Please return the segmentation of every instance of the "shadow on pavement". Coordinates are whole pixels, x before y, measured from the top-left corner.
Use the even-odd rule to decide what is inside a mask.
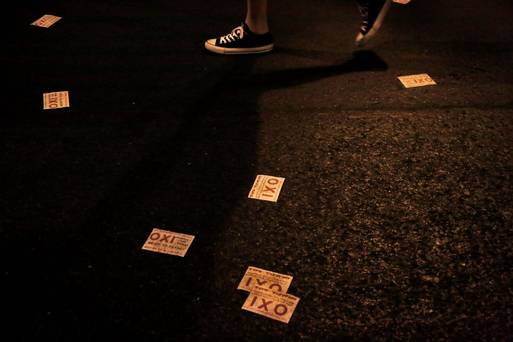
[[[352,57],[348,60],[344,61],[336,61],[333,65],[291,69],[275,71],[256,75],[249,81],[249,85],[261,88],[262,90],[291,87],[302,84],[316,81],[322,79],[356,72],[375,71],[386,71],[388,67],[387,63],[380,58],[374,51],[361,50],[353,53]]]

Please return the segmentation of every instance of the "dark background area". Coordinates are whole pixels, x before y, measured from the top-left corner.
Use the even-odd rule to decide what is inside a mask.
[[[203,40],[228,32],[243,19],[243,1],[50,1],[18,1],[6,15],[2,53],[4,97],[0,126],[1,223],[3,335],[14,341],[50,338],[56,341],[139,339],[145,341],[204,340],[471,340],[502,341],[513,339],[513,249],[513,21],[511,0],[469,1],[415,0],[407,6],[394,4],[378,37],[368,49],[356,52],[351,45],[361,22],[354,1],[323,1],[283,0],[270,2],[271,27],[277,43],[274,53],[261,56],[216,56],[203,51]],[[248,265],[295,276],[288,292],[302,298],[289,325],[240,310],[247,294],[235,290]],[[196,235],[185,259],[140,250],[153,227]],[[250,200],[247,196],[257,173],[287,178],[277,203]],[[42,93],[69,90],[71,108],[43,111]],[[397,76],[428,72],[439,85],[405,90]],[[48,30],[29,25],[46,13],[64,17]]]

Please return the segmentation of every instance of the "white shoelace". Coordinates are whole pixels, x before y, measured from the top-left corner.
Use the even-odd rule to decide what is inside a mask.
[[[244,34],[244,30],[242,26],[242,25],[235,28],[231,31],[231,33],[221,37],[220,39],[220,43],[225,44],[225,43],[229,43],[243,38]]]
[[[361,31],[366,33],[368,29],[369,21],[368,19],[369,15],[369,10],[368,6],[364,5],[359,5],[359,7],[360,13],[363,18],[362,26],[361,27]]]

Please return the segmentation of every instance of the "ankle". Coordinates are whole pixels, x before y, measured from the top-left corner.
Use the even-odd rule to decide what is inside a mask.
[[[251,18],[246,18],[245,22],[248,27],[249,27],[250,31],[256,34],[264,34],[269,32],[269,28],[267,22],[256,21],[249,19]]]

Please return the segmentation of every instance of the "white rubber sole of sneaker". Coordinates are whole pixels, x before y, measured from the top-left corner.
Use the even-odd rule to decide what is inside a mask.
[[[360,31],[358,34],[355,40],[355,44],[360,47],[361,47],[368,43],[368,41],[372,39],[380,28],[389,9],[391,4],[391,0],[387,0],[383,6],[377,18],[372,27],[366,35],[363,35]]]
[[[207,41],[205,43],[205,48],[210,51],[219,54],[233,55],[252,54],[256,54],[270,52],[273,48],[275,44],[271,44],[259,47],[251,48],[225,48],[219,47]]]

